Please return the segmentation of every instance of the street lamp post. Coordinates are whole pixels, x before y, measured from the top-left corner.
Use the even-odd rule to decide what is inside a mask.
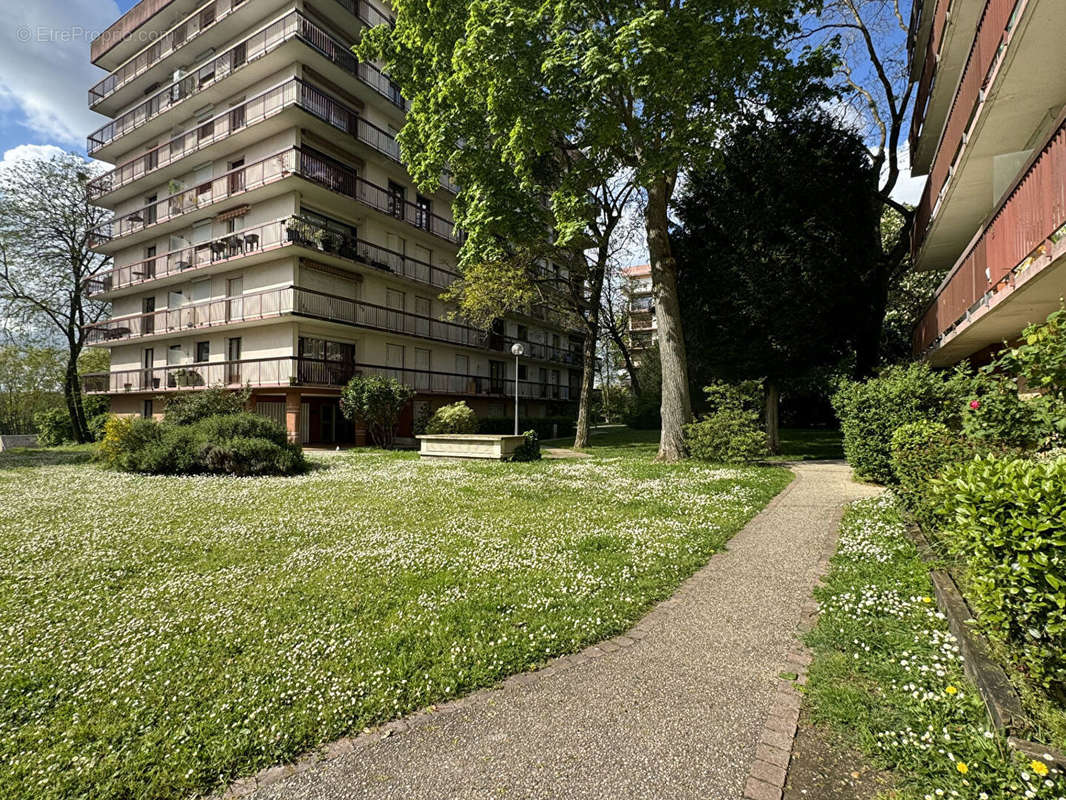
[[[520,356],[524,355],[524,346],[517,341],[510,350],[515,357],[515,395],[514,418],[514,434],[519,436],[519,360]]]

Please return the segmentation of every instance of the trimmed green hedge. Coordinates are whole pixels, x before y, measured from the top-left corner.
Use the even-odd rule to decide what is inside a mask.
[[[977,614],[979,624],[990,636],[1011,647],[1031,678],[1046,687],[1066,688],[1066,457],[1048,461],[988,457],[952,467],[935,483],[934,490],[946,513],[943,534],[953,552],[965,562],[967,597]]]

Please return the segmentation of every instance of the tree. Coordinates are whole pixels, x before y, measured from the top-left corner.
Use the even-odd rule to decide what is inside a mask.
[[[801,114],[769,122],[756,120],[742,124],[726,138],[721,156],[691,178],[680,205],[681,226],[674,232],[679,255],[683,313],[694,377],[704,386],[718,380],[764,380],[767,433],[772,451],[778,451],[778,410],[780,390],[844,360],[855,348],[859,323],[869,304],[867,285],[875,256],[867,246],[866,234],[874,223],[878,203],[870,189],[871,159],[863,141],[822,115]]]
[[[645,228],[650,253],[660,338],[663,381],[660,459],[673,460],[684,455],[683,425],[692,417],[676,280],[676,267],[668,236],[668,213],[679,174],[710,157],[725,120],[754,103],[791,103],[811,90],[809,75],[824,73],[827,63],[820,53],[787,53],[779,46],[783,37],[799,30],[793,18],[796,0],[661,0],[655,3],[621,0],[592,3],[564,0],[549,5],[529,0],[434,1],[395,0],[396,27],[380,26],[368,32],[358,49],[361,57],[381,60],[412,103],[400,140],[405,158],[418,182],[431,185],[450,163],[463,190],[456,205],[456,221],[470,236],[460,261],[477,252],[479,232],[491,223],[497,204],[481,204],[494,187],[463,182],[468,164],[486,156],[481,142],[499,143],[498,173],[518,176],[520,184],[536,184],[539,170],[566,155],[579,154],[590,167],[569,170],[550,191],[556,244],[571,245],[587,233],[587,193],[608,175],[628,173],[643,195]]]
[[[65,154],[46,159],[21,160],[0,170],[0,313],[9,329],[21,330],[23,339],[36,332],[64,348],[66,359],[61,386],[76,441],[92,441],[82,401],[78,362],[85,343],[84,326],[97,321],[105,313],[106,305],[85,298],[84,283],[107,267],[111,258],[93,252],[89,246],[92,230],[108,218],[109,212],[92,205],[86,188],[93,168],[76,154]]]
[[[856,363],[858,374],[868,377],[875,372],[882,358],[883,328],[892,292],[910,267],[909,255],[915,210],[892,197],[909,162],[904,126],[909,119],[914,85],[910,78],[906,48],[909,29],[898,0],[826,0],[820,12],[797,41],[814,41],[840,50],[836,72],[842,86],[841,115],[860,132],[872,149],[874,169],[870,178],[880,206],[874,223],[866,235],[867,244],[878,257],[869,281],[871,304],[859,330],[861,335],[857,344]],[[884,212],[894,210],[895,216]]]
[[[0,434],[23,434],[35,431],[34,419],[36,414],[62,406],[61,388],[64,371],[64,355],[59,349],[47,347],[18,347],[13,346],[0,346]]]
[[[388,449],[393,445],[396,426],[403,411],[415,394],[415,390],[392,378],[373,376],[353,378],[342,390],[340,400],[341,411],[347,419],[365,424],[373,442],[378,446]]]

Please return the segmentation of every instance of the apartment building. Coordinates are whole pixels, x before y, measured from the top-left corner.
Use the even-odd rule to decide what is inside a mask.
[[[339,390],[355,375],[391,375],[419,393],[400,426],[404,436],[421,410],[464,399],[482,416],[507,416],[517,387],[524,415],[558,414],[580,387],[581,336],[550,308],[500,320],[487,332],[450,319],[440,295],[456,278],[454,267],[461,234],[452,225],[451,202],[457,189],[445,174],[437,192],[420,194],[401,163],[395,135],[403,123],[406,103],[399,90],[375,65],[356,60],[350,49],[364,27],[391,23],[387,7],[361,0],[143,0],[91,44],[91,61],[108,72],[89,92],[89,106],[112,120],[88,137],[88,154],[115,167],[91,182],[92,201],[115,212],[112,220],[94,232],[93,247],[113,256],[113,268],[86,287],[87,293],[112,302],[112,317],[89,328],[89,344],[110,348],[111,372],[86,377],[86,391],[109,394],[114,413],[157,415],[170,395],[217,385],[252,388],[251,409],[284,423],[292,437],[306,443],[350,443],[361,436],[339,413]],[[510,346],[518,340],[526,345],[517,376]]]
[[[653,294],[653,286],[650,263],[622,268],[622,274],[626,282],[625,289],[628,314],[628,330],[634,361],[639,365],[640,353],[655,345],[657,341],[657,327]]]
[[[1066,49],[1060,43],[1066,28],[1066,4],[1060,0],[915,0],[911,19],[910,67],[918,88],[910,138],[912,171],[929,177],[917,211],[912,243],[913,258],[917,269],[949,271],[914,332],[914,351],[935,365],[949,365],[968,358],[980,363],[1004,341],[1015,341],[1027,323],[1044,320],[1066,294]]]

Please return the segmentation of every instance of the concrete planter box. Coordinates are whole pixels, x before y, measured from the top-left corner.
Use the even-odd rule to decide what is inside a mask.
[[[421,457],[469,458],[495,460],[508,460],[513,457],[514,452],[524,441],[524,436],[485,434],[443,434],[441,435],[419,435]]]

